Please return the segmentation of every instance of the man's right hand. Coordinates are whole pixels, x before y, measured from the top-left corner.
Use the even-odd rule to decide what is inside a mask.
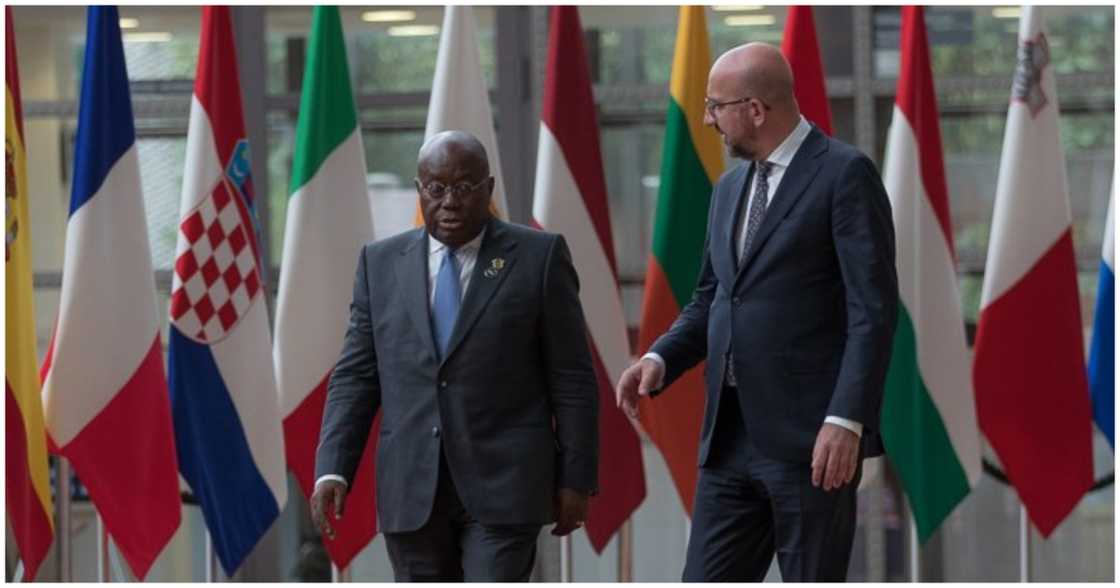
[[[637,419],[639,415],[638,405],[640,397],[649,395],[663,379],[664,369],[661,364],[651,359],[646,358],[638,361],[623,372],[616,387],[616,396],[617,406],[621,409],[632,419]]]
[[[343,513],[343,507],[347,491],[347,485],[337,480],[329,479],[320,481],[316,486],[310,501],[312,518],[315,525],[326,537],[333,540],[335,535],[327,513],[330,512],[335,520],[340,520]]]

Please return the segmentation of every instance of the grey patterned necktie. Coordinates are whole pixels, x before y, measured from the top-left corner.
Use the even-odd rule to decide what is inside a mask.
[[[752,196],[743,248],[739,256],[739,266],[741,267],[750,249],[751,244],[764,218],[768,204],[768,176],[773,164],[767,161],[758,161],[756,165],[757,178]]]
[[[752,195],[743,248],[739,255],[738,268],[741,268],[750,249],[751,243],[761,224],[766,212],[768,203],[768,176],[773,164],[765,160],[756,163],[757,178],[754,191]],[[727,386],[738,387],[732,367],[734,365],[733,352],[729,350],[726,359],[724,379]]]

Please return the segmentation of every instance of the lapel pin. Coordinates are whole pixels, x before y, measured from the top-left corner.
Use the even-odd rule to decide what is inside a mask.
[[[499,271],[503,268],[505,264],[505,260],[502,258],[495,258],[491,260],[490,267],[485,270],[483,275],[488,278],[493,278],[497,276]]]

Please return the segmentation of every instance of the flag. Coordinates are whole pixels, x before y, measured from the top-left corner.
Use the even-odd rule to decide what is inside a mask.
[[[140,179],[137,147],[117,8],[94,6],[89,8],[75,151],[75,161],[65,248],[59,308],[54,334],[43,366],[43,398],[47,432],[58,453],[70,460],[117,547],[135,576],[141,580],[180,524],[181,510],[175,446],[156,310],[155,284]]]
[[[38,373],[33,301],[32,266],[24,136],[14,30],[11,6],[6,6],[6,138],[5,249],[6,367],[5,371],[6,421],[6,504],[9,522],[24,565],[24,579],[33,580],[53,540],[53,510],[48,470],[46,441]]]
[[[496,179],[491,201],[491,212],[500,219],[508,219],[508,208],[498,147],[487,85],[481,71],[476,22],[472,7],[448,5],[444,10],[444,17],[425,131],[425,141],[437,133],[449,130],[461,130],[473,134],[483,145],[487,153],[491,175]],[[417,203],[415,226],[423,225],[420,209]]]
[[[640,440],[631,423],[616,405],[613,385],[630,362],[629,343],[619,288],[599,139],[599,132],[578,10],[575,6],[558,6],[551,9],[549,44],[540,130],[533,212],[534,222],[543,229],[564,235],[571,249],[573,263],[581,279],[580,297],[589,333],[589,342],[599,386],[599,494],[591,499],[586,528],[592,546],[598,554],[644,499],[646,492]]]
[[[787,13],[781,47],[781,51],[789,63],[793,72],[795,97],[802,114],[811,122],[816,124],[825,134],[832,135],[831,114],[825,86],[825,80],[811,6],[789,6]]]
[[[1093,335],[1091,344],[1088,375],[1094,420],[1109,442],[1110,446],[1114,447],[1115,344],[1114,316],[1115,312],[1114,259],[1115,216],[1115,179],[1107,213],[1098,286]]]
[[[956,270],[954,245],[936,99],[922,7],[904,6],[902,10],[901,63],[892,122],[888,135],[884,181],[892,205],[898,256],[897,266],[901,303],[882,410],[882,435],[886,449],[909,500],[920,540],[924,543],[978,481],[981,474],[980,440]]]
[[[180,471],[198,500],[218,558],[227,575],[231,577],[276,518],[285,504],[287,485],[278,393],[275,384],[268,317],[255,224],[254,198],[229,6],[203,7],[199,59],[191,108],[176,254],[171,293],[168,361],[170,393]]]
[[[1039,7],[1023,6],[1020,20],[1018,57],[1001,158],[976,338],[973,371],[979,423],[1038,530],[1047,537],[1075,506],[1093,483],[1091,417],[1083,352],[1082,329],[1064,155],[1059,134],[1059,112],[1050,50]]]
[[[313,7],[312,28],[301,97],[276,314],[274,354],[281,400],[287,462],[307,498],[313,493],[315,457],[330,374],[342,348],[353,287],[355,265],[363,243],[373,239],[373,226],[366,185],[365,155],[351,87],[339,8],[331,6]],[[342,569],[372,540],[376,532],[373,447],[379,428],[374,426],[348,493],[344,518],[335,525],[336,539],[322,539],[333,562]]]
[[[711,61],[704,6],[681,6],[679,16],[673,63],[651,254],[647,266],[639,336],[639,351],[645,354],[658,336],[667,331],[690,298],[699,274],[705,240],[711,192],[722,171],[723,161],[718,135],[703,125],[707,77]],[[664,458],[685,511],[691,515],[698,471],[698,450],[705,399],[702,366],[697,366],[684,374],[654,401],[642,398],[639,413],[642,426]]]

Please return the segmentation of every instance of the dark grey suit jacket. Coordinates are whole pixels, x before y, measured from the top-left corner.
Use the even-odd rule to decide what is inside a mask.
[[[553,497],[557,487],[592,492],[597,486],[598,394],[578,292],[578,280],[563,237],[495,220],[489,222],[444,360],[438,358],[431,328],[428,289],[428,235],[423,228],[365,246],[359,258],[345,346],[330,378],[316,465],[316,477],[336,473],[352,481],[377,410],[383,411],[376,458],[377,507],[382,532],[405,532],[418,529],[427,521],[436,490],[441,450],[465,508],[474,519],[487,525],[547,523],[553,520]]]
[[[726,173],[714,187],[702,268],[693,296],[669,331],[650,348],[666,360],[666,386],[702,359],[707,359],[706,385],[707,399],[700,451],[700,465],[706,464],[726,368],[732,369],[739,386],[740,406],[751,443],[771,458],[808,463],[816,436],[828,414],[862,423],[864,456],[881,455],[880,408],[898,310],[898,289],[895,262],[895,238],[889,200],[873,163],[855,148],[828,137],[814,126],[786,171],[740,269],[733,235],[747,199],[753,164],[740,165]],[[734,365],[725,366],[728,350],[733,348]]]

